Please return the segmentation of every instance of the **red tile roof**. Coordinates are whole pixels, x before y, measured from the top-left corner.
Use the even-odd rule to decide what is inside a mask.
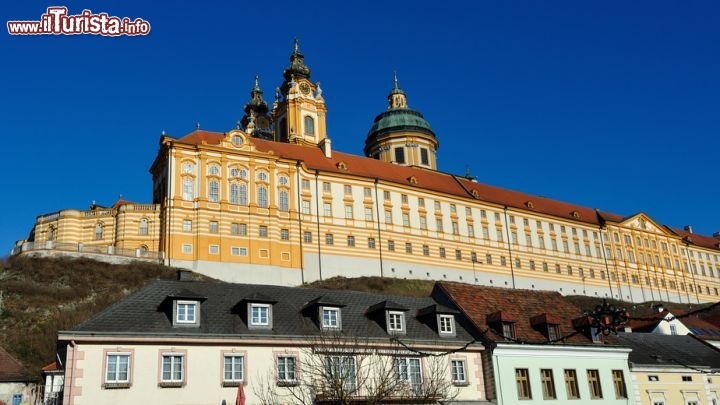
[[[34,381],[34,379],[17,360],[8,353],[4,348],[0,347],[0,382],[21,382]]]
[[[58,371],[59,371],[58,367],[57,366],[57,362],[53,362],[49,364],[43,367],[42,367],[41,371],[45,372]]]
[[[447,282],[437,282],[436,286],[444,296],[450,299],[469,319],[480,332],[490,329],[487,316],[496,317],[498,312],[514,321],[515,339],[532,343],[545,343],[547,339],[538,324],[539,316],[544,317],[552,323],[559,325],[561,337],[576,332],[571,321],[582,316],[584,312],[557,292],[530,290],[512,290],[504,288],[480,286]],[[566,339],[566,343],[585,344],[591,344],[591,339],[583,334],[577,334]],[[485,337],[496,342],[501,342],[505,339],[498,334],[489,331]]]
[[[402,166],[356,155],[333,151],[332,158],[327,158],[319,147],[310,147],[301,145],[251,138],[249,142],[253,143],[258,151],[277,155],[284,158],[303,162],[308,169],[336,173],[341,173],[410,186],[469,199],[475,199],[503,206],[535,212],[598,226],[607,221],[621,222],[627,218],[623,216],[564,202],[484,184],[465,178],[446,173],[415,167]],[[196,130],[176,140],[177,143],[196,145],[204,143],[211,145],[219,145],[225,136],[224,133],[200,130]],[[694,244],[705,247],[718,249],[719,239],[692,234]],[[339,162],[345,162],[346,169],[340,167]],[[415,185],[411,183],[410,178],[418,181]],[[676,233],[677,229],[667,228]]]
[[[686,239],[690,243],[701,247],[713,249],[720,249],[720,240],[716,238],[710,236],[706,236],[694,233],[692,233],[682,229],[666,226],[665,227],[666,229],[679,236]]]

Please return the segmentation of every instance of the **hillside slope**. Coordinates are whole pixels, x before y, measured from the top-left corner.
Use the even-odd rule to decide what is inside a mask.
[[[33,258],[22,256],[16,256],[0,261],[0,345],[23,363],[30,373],[39,373],[40,367],[55,360],[57,331],[71,328],[150,281],[160,278],[171,279],[176,277],[176,269],[156,264],[139,262],[132,264],[109,264],[87,259],[47,258]]]

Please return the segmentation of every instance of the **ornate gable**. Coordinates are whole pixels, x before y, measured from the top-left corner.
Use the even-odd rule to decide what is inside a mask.
[[[619,224],[623,226],[623,227],[635,229],[650,233],[667,235],[669,233],[663,228],[665,227],[660,226],[651,219],[644,213],[639,213],[627,218]]]

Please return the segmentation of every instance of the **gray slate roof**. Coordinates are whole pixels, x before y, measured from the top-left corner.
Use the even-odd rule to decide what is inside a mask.
[[[640,366],[655,366],[659,367],[670,366],[678,367],[689,366],[694,367],[720,369],[720,351],[690,335],[667,335],[647,333],[618,333],[617,338],[621,344],[630,347],[632,351],[629,356],[630,362]]]
[[[367,313],[368,308],[388,300],[406,309],[406,334],[401,338],[426,341],[465,343],[472,341],[471,335],[457,324],[455,337],[439,337],[431,316],[420,314],[420,310],[438,304],[432,298],[383,295],[349,291],[263,285],[251,285],[217,282],[159,280],[149,284],[69,331],[59,333],[68,334],[163,336],[227,337],[231,338],[260,336],[273,337],[302,337],[319,333],[319,327],[308,314],[307,305],[319,298],[319,302],[336,304],[341,308],[342,330],[343,335],[385,339],[390,336],[385,330],[385,324],[376,317],[377,313]],[[168,297],[187,296],[203,297],[200,309],[200,327],[172,327],[172,311],[167,309]],[[254,297],[262,297],[261,302],[275,302],[272,307],[273,325],[272,330],[250,329],[239,314],[243,300],[252,302]]]

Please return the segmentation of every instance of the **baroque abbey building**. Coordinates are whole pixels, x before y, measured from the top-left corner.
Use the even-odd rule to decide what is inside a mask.
[[[39,216],[29,239],[18,243],[13,252],[45,250],[154,258],[172,266],[187,268],[225,281],[291,285],[338,276],[379,276],[452,281],[524,289],[552,290],[567,294],[620,298],[637,302],[655,300],[692,303],[718,300],[720,285],[720,234],[705,236],[659,224],[643,213],[625,216],[478,183],[470,177],[445,173],[437,169],[438,138],[421,113],[412,109],[396,78],[388,97],[388,109],[376,117],[368,133],[363,156],[333,151],[326,130],[326,105],[319,82],[314,82],[297,43],[271,105],[266,102],[257,79],[237,127],[226,132],[196,130],[179,138],[163,135],[156,159],[150,169],[153,180],[153,204],[138,204],[121,200],[111,207],[92,206],[87,210],[65,210]]]

